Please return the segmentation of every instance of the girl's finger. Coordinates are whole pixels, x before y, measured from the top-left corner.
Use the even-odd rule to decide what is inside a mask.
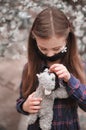
[[[61,64],[53,64],[49,69],[50,71],[54,71],[56,68],[58,70],[63,68],[65,67]]]
[[[35,102],[31,102],[31,105],[38,105],[42,102],[38,101],[33,101]]]
[[[51,65],[49,69],[51,70],[57,67],[58,65],[59,64],[54,64],[52,65]]]
[[[34,92],[28,96],[30,97],[28,98],[32,98],[34,96],[35,92]]]
[[[42,98],[31,98],[30,101],[33,102],[37,101],[40,102],[42,101]]]
[[[33,114],[38,112],[38,110],[31,110],[30,113],[34,113]]]
[[[63,73],[61,74],[59,74],[58,77],[61,78],[65,78],[66,75]]]
[[[62,70],[58,71],[55,72],[57,76],[62,75],[60,74],[66,73]]]
[[[41,108],[41,106],[33,106],[32,105],[31,110],[40,110]]]

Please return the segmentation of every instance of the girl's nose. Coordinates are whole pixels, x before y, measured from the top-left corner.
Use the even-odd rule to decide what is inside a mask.
[[[50,51],[47,53],[48,54],[46,55],[50,57],[54,55],[54,52]]]

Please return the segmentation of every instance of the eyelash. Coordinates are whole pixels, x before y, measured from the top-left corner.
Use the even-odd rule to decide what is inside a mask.
[[[47,49],[40,49],[43,51],[47,51]]]
[[[56,49],[57,48],[53,49],[53,51],[57,51],[61,49],[60,48]],[[41,51],[47,51],[47,49],[43,48],[45,49],[41,49]]]
[[[52,49],[55,51],[61,50],[59,48],[57,49]]]

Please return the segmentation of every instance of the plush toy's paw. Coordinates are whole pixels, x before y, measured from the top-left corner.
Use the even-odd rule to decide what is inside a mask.
[[[49,90],[45,89],[45,95],[50,95],[51,94],[51,90]]]

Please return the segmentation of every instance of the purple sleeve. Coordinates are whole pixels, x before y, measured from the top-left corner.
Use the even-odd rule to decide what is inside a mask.
[[[20,96],[16,101],[16,108],[19,113],[26,115],[30,114],[29,113],[24,111],[22,107],[22,106],[25,101],[25,100],[22,96],[21,90],[22,86],[22,82],[20,85]]]
[[[81,109],[82,108],[85,112],[86,110],[86,85],[80,83],[80,81],[72,75],[71,76],[71,77],[68,82],[67,84],[68,84],[66,89],[67,89],[68,94],[76,100],[77,100],[78,103]]]
[[[23,104],[25,100],[22,98],[17,100],[16,108],[19,113],[26,115],[30,114],[29,113],[24,111],[22,107],[22,103]]]
[[[21,80],[20,89],[20,95],[18,99],[16,101],[16,108],[19,113],[26,115],[30,114],[29,113],[23,110],[22,106],[26,99],[23,98],[21,88],[22,90],[22,82]],[[24,71],[24,69],[22,74],[23,76]],[[25,68],[25,67],[24,66],[24,68]],[[23,81],[23,78],[22,79]]]
[[[20,88],[19,97],[16,101],[16,108],[18,112],[24,114],[24,115],[28,115],[29,113],[23,110],[22,106],[26,99],[23,98],[22,91],[21,92],[22,88],[22,82],[24,73],[27,66],[27,62],[24,66],[22,74],[20,87],[19,90]]]

